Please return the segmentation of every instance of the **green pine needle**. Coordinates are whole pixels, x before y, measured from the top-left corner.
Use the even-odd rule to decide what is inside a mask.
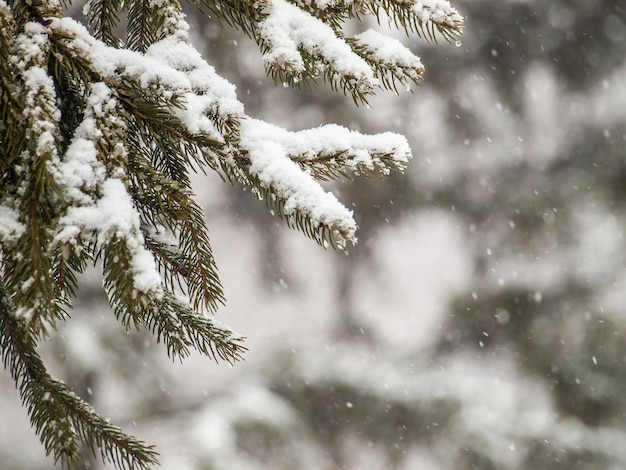
[[[249,188],[277,216],[323,246],[341,249],[354,238],[355,223],[349,217],[314,218],[312,207],[287,205],[288,192],[280,192],[280,180],[263,181],[254,173],[242,126],[251,121],[236,98],[226,98],[229,88],[187,43],[187,29],[178,0],[90,0],[85,11],[90,33],[62,14],[72,0],[0,0],[0,209],[4,224],[0,228],[0,352],[3,364],[13,378],[35,430],[49,455],[70,467],[84,447],[121,470],[146,470],[158,463],[154,449],[112,425],[61,382],[51,377],[37,351],[37,342],[68,318],[81,276],[89,264],[101,261],[105,289],[114,315],[128,329],[146,329],[165,345],[169,357],[182,359],[195,350],[215,360],[238,361],[246,350],[241,337],[209,316],[225,301],[209,237],[208,224],[191,188],[191,171],[215,171],[223,180]],[[371,15],[380,20],[384,12],[397,27],[435,41],[438,35],[453,41],[462,33],[462,18],[453,10],[424,23],[407,0],[367,0],[327,2],[323,9],[314,2],[293,0],[289,10],[298,20],[322,27],[328,40],[344,47],[344,54],[362,64],[360,73],[339,66],[332,55],[301,41],[292,51],[302,68],[268,63],[266,72],[277,81],[298,87],[322,79],[334,90],[350,95],[357,105],[365,104],[377,85],[394,91],[420,80],[419,60],[386,61],[365,45],[344,36],[342,29],[346,20]],[[320,181],[356,175],[386,175],[393,170],[403,171],[408,151],[366,145],[355,150],[286,151],[283,157],[293,170]],[[188,0],[206,14],[239,29],[257,42],[262,53],[271,52],[272,34],[263,36],[263,23],[272,13],[272,0]],[[95,222],[88,216],[109,207],[107,187],[127,205],[124,221]],[[143,68],[150,81],[134,70],[134,61],[147,61],[145,52],[161,60],[174,80]],[[188,61],[160,57],[164,45],[180,47],[193,58]],[[123,58],[110,69],[91,53],[94,48]],[[214,81],[223,87],[215,94],[212,81],[191,80],[192,75],[215,74]],[[82,171],[89,176],[72,178]],[[189,120],[205,123],[194,127]]]

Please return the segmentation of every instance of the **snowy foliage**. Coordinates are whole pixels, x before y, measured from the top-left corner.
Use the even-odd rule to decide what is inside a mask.
[[[104,289],[117,319],[127,328],[147,329],[165,344],[170,357],[186,357],[193,348],[212,357],[234,362],[244,350],[241,337],[209,316],[224,299],[208,237],[207,224],[190,188],[190,171],[212,169],[232,183],[248,187],[279,216],[321,244],[344,248],[347,242],[355,243],[357,226],[352,213],[316,181],[356,174],[388,175],[391,170],[403,171],[411,155],[406,138],[389,132],[371,137],[335,125],[293,133],[247,116],[233,86],[214,70],[189,41],[189,29],[178,0],[90,0],[83,8],[86,26],[64,12],[71,1],[0,0],[0,243],[0,342],[3,360],[14,379],[47,452],[68,464],[76,459],[82,444],[123,468],[146,468],[156,461],[153,450],[109,424],[62,383],[50,377],[34,346],[69,315],[80,277],[91,262],[101,261]],[[341,28],[348,19],[371,15],[380,20],[383,13],[401,27],[433,39],[437,33],[450,40],[462,34],[463,18],[445,1],[392,1],[307,3],[267,0],[257,2],[200,0],[191,4],[237,27],[257,41],[267,70],[274,78],[293,85],[321,77],[360,103],[380,88],[396,89],[396,82],[405,86],[420,79],[424,68],[418,58],[399,42],[371,30],[350,39]],[[125,39],[115,34],[125,28]]]

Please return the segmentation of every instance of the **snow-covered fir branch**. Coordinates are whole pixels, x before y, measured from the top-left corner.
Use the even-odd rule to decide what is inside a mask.
[[[61,382],[52,379],[36,352],[36,341],[67,318],[81,278],[89,264],[101,262],[103,286],[114,315],[124,327],[150,330],[171,357],[185,358],[194,350],[215,359],[237,361],[245,350],[242,336],[209,317],[225,299],[208,233],[209,222],[194,197],[190,173],[209,169],[265,198],[270,210],[321,244],[343,248],[347,242],[356,242],[357,224],[351,211],[317,181],[343,176],[370,175],[386,176],[392,170],[403,171],[412,155],[405,138],[391,132],[368,136],[333,124],[293,133],[247,115],[234,85],[220,75],[190,42],[190,29],[178,0],[89,0],[83,8],[87,26],[64,12],[72,1],[0,0],[0,319],[0,350],[46,451],[70,466],[77,458],[82,445],[122,469],[147,469],[156,460],[153,449],[109,424]],[[320,77],[361,104],[377,90],[415,82],[422,76],[422,62],[400,42],[372,30],[347,39],[342,30],[344,22],[363,13],[379,16],[381,9],[408,31],[438,31],[448,38],[460,34],[462,21],[445,1],[289,2],[283,0],[190,0],[193,5],[239,28],[258,42],[268,74],[291,85]]]

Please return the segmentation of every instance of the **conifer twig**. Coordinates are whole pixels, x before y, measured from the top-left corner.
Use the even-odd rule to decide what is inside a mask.
[[[36,350],[36,342],[32,332],[23,321],[17,318],[7,296],[5,287],[0,285],[0,351],[4,367],[8,369],[16,383],[24,404],[28,410],[31,417],[31,422],[40,438],[48,454],[53,454],[55,461],[61,460],[64,464],[69,465],[78,457],[80,444],[84,444],[95,453],[99,452],[103,460],[115,463],[120,469],[133,470],[147,470],[157,461],[154,449],[126,433],[95,412],[95,410],[75,395],[67,385],[51,377]]]

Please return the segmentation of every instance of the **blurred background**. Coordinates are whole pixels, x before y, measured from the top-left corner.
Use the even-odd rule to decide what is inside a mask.
[[[462,44],[430,43],[395,33],[421,57],[427,71],[422,85],[411,93],[382,93],[371,101],[371,108],[356,108],[349,97],[331,93],[324,84],[296,91],[277,86],[265,76],[257,47],[241,34],[189,12],[195,43],[219,72],[235,83],[248,114],[294,130],[335,122],[368,134],[390,130],[406,135],[415,154],[407,173],[382,180],[355,179],[330,186],[360,222],[359,244],[346,254],[325,250],[269,215],[263,202],[209,174],[195,177],[198,197],[204,206],[228,303],[217,317],[248,338],[246,360],[231,367],[198,355],[174,364],[149,335],[122,330],[107,306],[97,270],[86,274],[73,317],[42,348],[52,371],[120,427],[157,446],[163,470],[506,469],[626,469],[626,117],[626,4],[621,0],[457,0],[453,3],[467,19]],[[51,470],[8,373],[0,371],[0,467],[5,470]],[[78,469],[111,469],[88,455]]]

